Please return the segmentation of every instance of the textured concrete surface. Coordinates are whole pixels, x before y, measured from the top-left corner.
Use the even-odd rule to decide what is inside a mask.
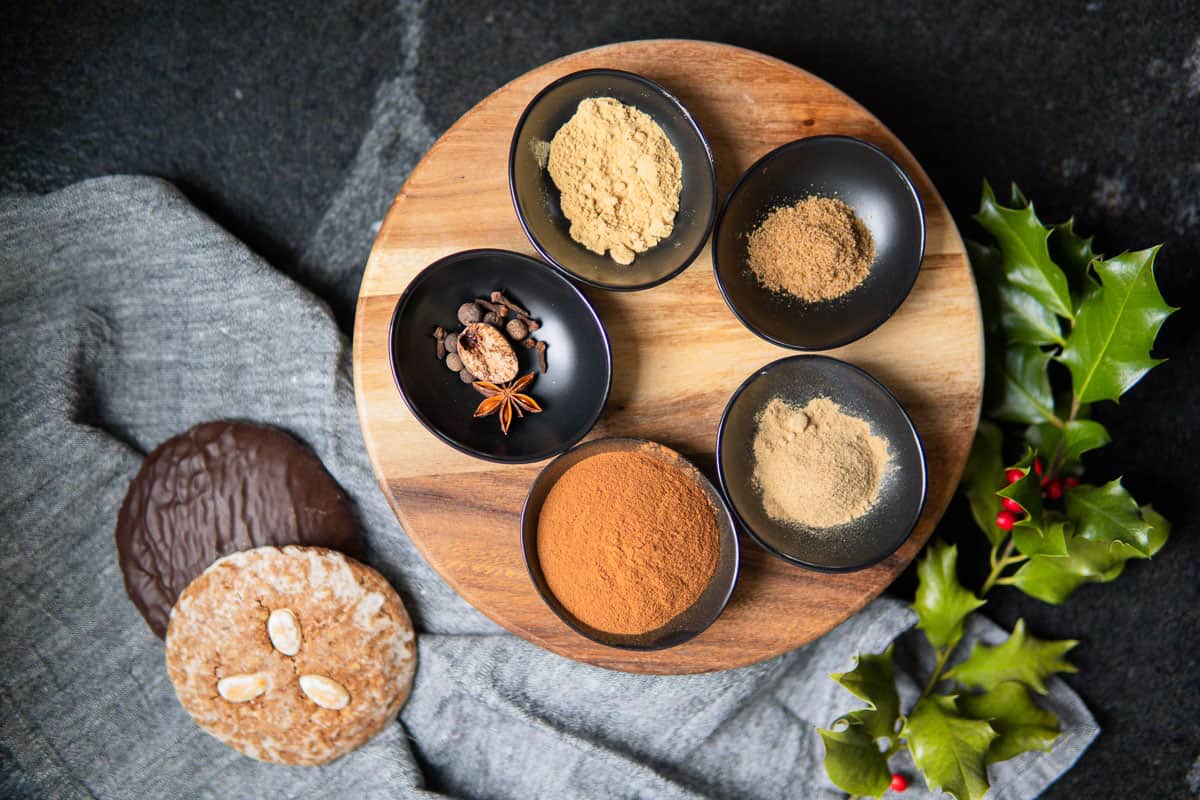
[[[625,39],[676,36],[720,40],[767,52],[811,70],[863,102],[901,137],[926,167],[968,235],[982,177],[1000,185],[1015,179],[1050,221],[1073,215],[1106,253],[1166,242],[1159,260],[1159,279],[1168,301],[1185,306],[1165,327],[1158,350],[1171,358],[1117,405],[1098,410],[1115,442],[1091,462],[1095,481],[1122,475],[1141,502],[1152,502],[1177,524],[1172,542],[1154,562],[1133,564],[1118,582],[1084,588],[1065,607],[1055,609],[1002,590],[989,605],[991,615],[1006,625],[1023,615],[1038,636],[1079,638],[1077,687],[1105,729],[1081,763],[1049,792],[1049,797],[1185,797],[1200,794],[1200,591],[1200,527],[1194,475],[1200,396],[1196,266],[1200,253],[1200,4],[922,2],[904,5],[668,2],[654,4],[405,2],[352,0],[342,3],[71,3],[5,4],[0,13],[0,192],[44,192],[90,176],[119,172],[153,173],[177,182],[203,208],[279,266],[327,298],[347,326],[374,225],[392,197],[362,176],[387,174],[395,188],[436,135],[488,92],[544,60],[586,47]],[[361,259],[338,264],[315,244],[314,231],[361,243]],[[946,538],[979,541],[961,507],[954,507],[940,529]],[[968,564],[986,562],[985,552],[966,544]],[[895,590],[912,591],[910,575]]]

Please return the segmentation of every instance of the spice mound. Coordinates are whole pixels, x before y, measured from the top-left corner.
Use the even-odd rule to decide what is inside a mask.
[[[612,260],[625,266],[633,262],[636,254],[647,250],[672,233],[682,187],[680,157],[661,128],[648,114],[611,98],[592,98],[581,101],[573,117],[558,130],[549,145],[548,172],[561,194],[561,209],[570,222],[570,237],[591,251],[601,255],[608,253]]]
[[[754,464],[753,478],[756,488],[761,491],[764,509],[771,518],[781,522],[811,528],[829,528],[847,523],[861,516],[874,506],[890,461],[890,453],[886,440],[872,434],[867,422],[844,412],[839,405],[827,398],[815,398],[802,408],[789,404],[778,397],[771,400],[759,415],[753,445]]]
[[[866,279],[875,258],[875,245],[869,230],[848,204],[836,198],[810,196],[792,206],[775,208],[750,235],[748,241],[748,266],[761,285],[771,291],[784,292],[804,301],[813,302],[836,299],[852,291]]]
[[[547,585],[562,605],[580,621],[593,628],[615,634],[638,634],[656,630],[679,615],[699,598],[715,573],[720,546],[716,512],[703,488],[683,470],[653,455],[651,448],[645,452],[611,452],[594,455],[572,466],[559,478],[546,497],[538,519],[538,556]]]

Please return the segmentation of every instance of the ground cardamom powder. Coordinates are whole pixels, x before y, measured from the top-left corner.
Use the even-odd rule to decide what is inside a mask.
[[[769,290],[787,293],[807,302],[831,300],[843,296],[857,287],[866,279],[875,258],[875,245],[869,230],[851,207],[840,199],[810,195],[794,205],[774,209],[750,235],[748,241],[748,260],[750,269],[760,284]]]
[[[838,404],[827,398],[815,398],[802,408],[775,397],[759,413],[753,444],[754,464],[753,478],[756,488],[761,492],[764,509],[772,519],[809,528],[829,528],[847,523],[866,513],[875,503],[890,460],[890,453],[886,439],[873,435],[867,422],[844,412]]]
[[[560,194],[562,211],[571,223],[570,236],[592,252],[602,255],[607,252],[612,260],[624,266],[632,263],[637,253],[645,252],[672,233],[682,187],[682,166],[679,155],[659,125],[648,114],[611,98],[591,98],[581,101],[573,117],[557,131],[550,144],[547,169]]]

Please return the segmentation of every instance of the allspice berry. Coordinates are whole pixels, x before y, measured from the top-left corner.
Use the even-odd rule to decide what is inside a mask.
[[[475,376],[470,373],[470,371],[464,368],[459,373],[459,378],[463,383],[468,384],[475,382],[476,379]]]
[[[458,333],[451,333],[444,338],[444,347],[448,353],[457,353],[457,345]]]
[[[522,341],[529,333],[528,327],[524,321],[518,318],[515,318],[508,321],[506,325],[506,331],[511,338],[516,341]]]
[[[483,315],[482,320],[485,324],[496,327],[498,327],[501,321],[500,317],[497,313],[489,311]]]
[[[452,352],[447,355],[445,360],[445,364],[448,369],[454,372],[459,372],[464,369],[461,359],[457,354]]]
[[[478,322],[482,319],[483,313],[480,307],[474,302],[462,303],[457,312],[457,317],[460,323],[465,326]]]

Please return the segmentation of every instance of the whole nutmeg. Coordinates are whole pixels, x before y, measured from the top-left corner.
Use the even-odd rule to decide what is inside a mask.
[[[457,353],[457,345],[458,333],[453,333],[446,336],[443,342],[445,349],[448,353]]]
[[[517,341],[523,340],[529,333],[529,329],[525,322],[517,317],[508,321],[506,325],[506,331],[511,338]]]
[[[452,352],[447,355],[445,361],[445,365],[450,371],[457,372],[461,371],[463,368],[463,364],[458,354]]]
[[[498,329],[483,323],[476,323],[466,327],[459,335],[457,356],[461,361],[464,367],[481,380],[499,384],[509,381],[516,377],[518,369],[518,361],[516,355],[508,341]]]
[[[462,303],[457,312],[457,317],[460,323],[465,326],[478,322],[482,319],[483,314],[481,308],[473,302]]]

